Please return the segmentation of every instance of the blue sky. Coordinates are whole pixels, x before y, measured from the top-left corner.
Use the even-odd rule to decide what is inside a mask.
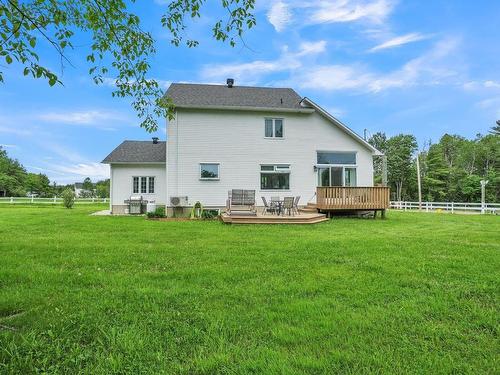
[[[384,131],[388,134],[414,133],[422,147],[427,140],[437,141],[445,132],[471,137],[486,132],[500,116],[500,49],[498,25],[500,1],[473,1],[319,0],[257,0],[257,26],[244,36],[246,47],[240,45],[234,48],[211,39],[211,26],[217,19],[215,0],[210,0],[203,16],[189,27],[187,36],[200,40],[200,46],[194,49],[170,46],[168,32],[161,27],[160,20],[168,1],[144,1],[132,6],[141,17],[143,29],[151,31],[157,40],[157,53],[153,60],[151,75],[166,88],[170,82],[224,83],[227,77],[235,77],[236,84],[293,87],[300,95],[310,97],[361,135],[365,127],[370,132]],[[47,83],[24,77],[20,66],[0,64],[6,82],[0,88],[0,144],[31,171],[45,173],[60,184],[78,181],[89,175],[94,180],[108,176],[108,167],[98,163],[124,139],[148,139],[152,136],[138,126],[139,122],[126,99],[112,98],[110,85],[96,86],[87,74],[85,43],[67,54],[75,67],[65,67],[62,77],[65,86],[49,87]],[[46,45],[41,52],[43,62],[60,74],[58,57]],[[155,134],[165,140],[165,127]],[[79,39],[85,41],[86,35],[78,35]]]

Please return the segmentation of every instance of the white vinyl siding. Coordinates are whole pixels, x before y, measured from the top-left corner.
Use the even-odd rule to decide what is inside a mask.
[[[130,198],[132,194],[144,195],[145,199],[150,200],[154,200],[158,204],[166,204],[166,175],[165,164],[111,164],[111,179],[112,177],[111,191],[112,205],[125,205],[124,201]],[[154,188],[154,193],[148,193],[144,194],[140,193],[140,177],[144,177],[151,178],[155,178],[148,185]],[[134,193],[135,180],[137,183],[137,193]],[[148,186],[147,180],[145,185]]]
[[[318,151],[356,152],[356,186],[373,186],[373,164],[371,151],[318,113],[291,113],[263,114],[259,112],[177,109],[176,118],[168,123],[168,144],[167,148],[168,174],[168,196],[187,196],[191,205],[198,200],[205,206],[224,206],[228,195],[228,189],[256,189],[257,204],[261,204],[260,196],[268,196],[269,190],[261,190],[260,165],[289,164],[291,171],[287,195],[301,196],[300,204],[304,204],[314,196],[318,181],[318,174],[316,168]],[[284,120],[286,138],[279,142],[271,142],[263,136],[265,124],[262,118],[279,118]],[[200,168],[199,163],[205,161],[217,161],[223,168],[219,176],[219,181],[215,184],[200,180]]]

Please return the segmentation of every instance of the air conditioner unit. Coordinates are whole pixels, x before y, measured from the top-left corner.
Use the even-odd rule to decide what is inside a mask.
[[[188,206],[188,197],[186,196],[172,196],[174,197],[170,197],[170,202],[172,206],[177,207],[181,207]]]

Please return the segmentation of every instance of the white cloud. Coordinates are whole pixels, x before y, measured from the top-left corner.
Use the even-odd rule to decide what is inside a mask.
[[[330,23],[341,23],[361,21],[379,25],[384,23],[386,19],[392,11],[395,5],[396,1],[392,0],[310,0],[306,1],[300,0],[279,0],[270,2],[267,14],[268,21],[273,25],[277,32],[281,32],[289,26],[297,27],[310,25]]]
[[[90,177],[92,181],[95,181],[109,178],[109,166],[93,162],[88,163],[68,164],[47,164],[47,167],[30,165],[26,165],[28,169],[43,173],[47,175],[51,181],[54,181],[59,184],[64,184],[82,181],[87,177]]]
[[[202,81],[212,81],[221,82],[224,78],[231,77],[235,78],[237,83],[255,84],[263,76],[273,73],[281,72],[298,69],[303,65],[300,58],[306,58],[324,52],[327,44],[324,40],[313,42],[304,42],[299,45],[298,51],[289,53],[287,45],[283,48],[281,56],[277,59],[268,61],[258,60],[246,63],[207,65],[201,70]]]
[[[154,78],[153,78],[158,84],[159,88],[166,89],[171,85],[172,81]],[[104,77],[102,83],[106,86],[114,88],[116,85],[117,80],[113,78],[109,77]],[[129,84],[133,84],[137,81],[134,79],[129,81]]]
[[[452,68],[448,60],[458,48],[458,41],[454,39],[446,39],[439,42],[428,52],[406,63],[402,67],[391,72],[383,73],[374,72],[362,65],[332,65],[308,67],[306,71],[299,72],[293,79],[302,87],[309,88],[317,88],[331,91],[348,89],[367,92],[378,92],[392,88],[407,87],[420,84],[433,85],[452,82],[460,73]]]
[[[5,148],[17,148],[18,146],[14,144],[0,144],[0,147]]]
[[[96,110],[89,110],[87,111],[80,111],[58,112],[50,112],[41,114],[37,117],[42,120],[48,122],[53,122],[69,124],[84,125],[91,125],[104,122],[105,121],[113,120],[113,121],[122,119],[122,116],[118,114],[112,112]]]
[[[418,33],[412,33],[400,36],[399,36],[386,41],[370,49],[369,52],[374,52],[385,49],[398,47],[399,46],[410,43],[423,40],[429,38],[429,36]]]
[[[486,88],[487,89],[500,89],[500,81],[487,80],[483,81],[469,81],[463,84],[464,89],[469,90],[478,90]]]
[[[397,69],[386,72],[378,72],[361,63],[320,65],[315,64],[313,60],[307,60],[307,67],[304,60],[306,56],[312,57],[326,50],[326,41],[302,43],[298,51],[290,53],[286,47],[277,59],[268,61],[262,60],[239,64],[226,64],[206,66],[202,71],[202,79],[221,80],[229,75],[235,77],[239,83],[252,84],[258,84],[274,73],[287,74],[288,78],[280,79],[276,84],[326,91],[345,90],[374,93],[393,88],[399,88],[417,85],[435,85],[447,83],[457,84],[460,79],[462,64],[458,63],[456,52],[460,42],[456,39],[448,38],[439,41],[428,51],[420,56],[409,61]]]
[[[272,4],[267,14],[268,21],[272,24],[277,32],[280,32],[284,30],[286,26],[290,23],[292,16],[287,4],[282,1],[278,1]]]
[[[300,44],[300,48],[298,52],[294,54],[297,58],[298,57],[317,54],[324,52],[326,49],[327,42],[324,40],[319,40],[321,41],[313,42],[303,42]]]
[[[64,166],[54,166],[53,168],[57,171],[64,173],[67,175],[78,177],[82,179],[89,176],[93,180],[98,179],[109,178],[109,166],[93,162],[95,163],[82,163]]]
[[[337,1],[319,1],[315,6],[316,9],[312,12],[309,19],[311,23],[326,23],[351,22],[361,20],[367,20],[376,23],[383,23],[392,10],[395,4],[391,1],[385,0],[365,1],[339,0]]]

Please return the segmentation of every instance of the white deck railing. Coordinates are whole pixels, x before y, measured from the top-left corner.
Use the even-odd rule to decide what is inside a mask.
[[[62,204],[63,199],[58,197],[49,198],[31,197],[0,197],[0,204]],[[81,204],[104,203],[109,203],[109,198],[75,198],[75,204]]]
[[[496,214],[500,213],[500,203],[484,203],[486,204],[478,203],[452,202],[421,202],[421,211],[428,212],[437,210],[453,212],[462,212],[479,213],[483,214],[490,213]],[[391,201],[389,206],[393,209],[408,211],[409,210],[419,210],[419,202],[407,201]]]

